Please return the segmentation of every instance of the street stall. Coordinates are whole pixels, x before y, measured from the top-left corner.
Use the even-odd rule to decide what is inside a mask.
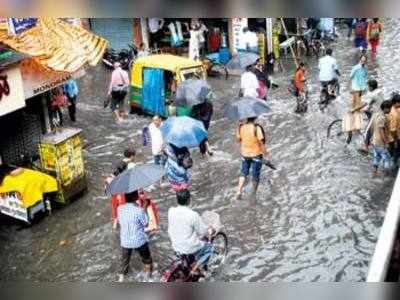
[[[59,19],[49,18],[35,19],[29,18],[29,25],[24,31],[23,19],[13,20],[14,32],[7,30],[0,30],[0,93],[3,98],[0,102],[0,126],[9,130],[0,130],[0,167],[11,168],[11,173],[6,175],[0,188],[1,197],[0,212],[18,219],[30,222],[37,212],[51,208],[45,205],[50,193],[51,199],[63,203],[68,203],[68,200],[86,189],[85,173],[79,134],[82,130],[75,128],[60,128],[56,130],[51,126],[48,105],[52,90],[62,86],[66,81],[84,76],[86,65],[94,66],[100,60],[107,45],[107,41],[92,34],[79,26],[72,25]],[[13,170],[20,166],[25,167],[18,177]],[[19,54],[12,56],[8,52]]]
[[[59,184],[59,190],[55,201],[65,204],[71,198],[85,190],[87,186],[86,182],[80,135],[81,129],[71,128],[62,128],[64,129],[60,132],[51,133],[44,136],[39,146],[42,170],[44,170],[56,178]]]
[[[167,117],[170,115],[190,115],[190,108],[183,106],[175,106],[173,99],[173,94],[178,84],[190,78],[206,79],[206,72],[202,62],[196,61],[183,57],[166,54],[160,54],[158,55],[152,55],[137,59],[134,64],[131,73],[131,95],[130,104],[134,111],[139,110],[152,115],[158,114],[163,117]]]
[[[57,182],[53,177],[38,171],[23,168],[1,165],[0,168],[0,211],[1,213],[25,222],[30,223],[39,212],[44,212],[51,209],[50,203],[51,193],[54,193],[58,191],[58,186]]]

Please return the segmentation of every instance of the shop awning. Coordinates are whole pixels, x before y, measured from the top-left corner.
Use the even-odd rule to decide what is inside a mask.
[[[36,26],[24,32],[17,36],[10,36],[6,30],[0,30],[0,42],[19,52],[29,55],[42,66],[55,71],[73,73],[86,65],[95,66],[102,57],[107,45],[107,41],[101,37],[97,36],[81,27],[73,25],[56,18],[39,18]]]

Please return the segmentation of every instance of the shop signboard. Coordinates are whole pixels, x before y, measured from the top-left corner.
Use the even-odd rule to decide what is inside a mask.
[[[8,18],[8,29],[10,34],[13,35],[17,35],[25,31],[26,30],[35,26],[37,22],[37,18]]]
[[[241,46],[241,40],[243,33],[243,29],[246,27],[248,27],[248,19],[246,18],[234,18],[232,19],[233,35],[233,47],[234,53],[237,53]]]
[[[41,66],[36,63],[33,59],[27,59],[22,61],[20,65],[23,83],[23,88],[25,99],[28,99],[57,87],[69,80],[79,78],[85,74],[84,68],[72,74],[68,73],[61,72],[57,72],[45,69]]]
[[[22,78],[20,70],[17,66],[0,72],[0,116],[2,116],[22,108],[25,107],[25,100],[24,96]]]

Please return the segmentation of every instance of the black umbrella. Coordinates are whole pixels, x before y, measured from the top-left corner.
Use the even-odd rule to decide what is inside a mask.
[[[244,120],[250,118],[257,117],[272,110],[265,101],[257,98],[249,97],[242,97],[244,98],[239,98],[234,102],[229,105],[226,111],[226,116],[230,119],[235,121]]]
[[[179,84],[177,90],[175,100],[175,104],[178,106],[187,106],[192,107],[199,104],[203,103],[207,98],[211,92],[211,88],[209,84],[205,80],[195,79],[188,79]]]
[[[154,164],[144,164],[142,165],[138,165],[130,169],[126,170],[114,179],[108,186],[106,190],[108,196],[118,194],[125,193],[130,193],[146,187],[150,186],[160,180],[164,174],[164,167]]]

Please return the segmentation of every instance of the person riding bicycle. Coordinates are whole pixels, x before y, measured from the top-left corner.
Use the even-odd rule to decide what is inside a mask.
[[[183,190],[176,193],[178,206],[170,208],[168,212],[168,234],[175,252],[180,255],[186,255],[193,258],[196,263],[191,270],[191,274],[199,274],[201,268],[205,267],[214,251],[213,245],[202,240],[208,235],[213,233],[213,229],[204,224],[199,214],[190,208],[189,209],[190,199],[190,192],[187,190]]]
[[[338,76],[341,76],[338,68],[336,59],[332,56],[333,50],[330,48],[326,50],[326,55],[319,60],[319,78],[323,90],[326,89],[329,96],[336,97],[335,91],[335,87],[338,82]]]

